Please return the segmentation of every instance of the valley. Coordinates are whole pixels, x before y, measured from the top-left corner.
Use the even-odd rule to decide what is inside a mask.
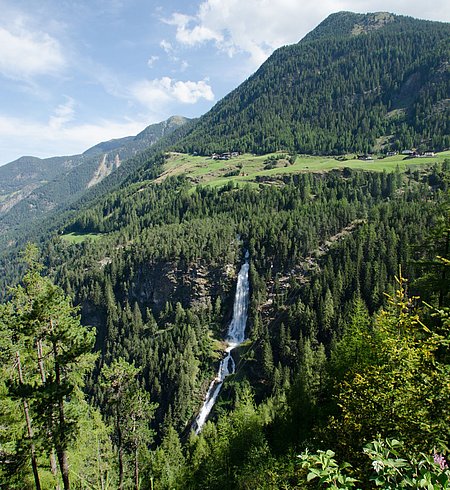
[[[0,168],[0,488],[7,490],[224,490],[449,488],[450,322],[450,25],[382,12],[364,14],[337,11],[299,41],[276,49],[252,75],[198,118],[173,117],[149,126],[137,135],[101,142],[79,155],[46,159],[25,156]],[[193,83],[164,77],[126,88],[153,105],[179,98],[191,105],[196,95],[212,100],[207,78]],[[181,15],[165,22],[179,27],[178,37],[207,32],[190,29],[196,18]],[[176,48],[159,40],[159,47],[174,67]],[[147,56],[148,71],[164,60]]]

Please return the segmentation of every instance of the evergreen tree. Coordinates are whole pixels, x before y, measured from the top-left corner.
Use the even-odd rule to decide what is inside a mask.
[[[134,488],[138,490],[140,486],[140,462],[142,455],[146,453],[146,449],[153,440],[153,431],[149,428],[156,405],[150,402],[149,393],[140,388],[137,378],[140,370],[121,358],[113,361],[110,366],[105,365],[102,370],[101,377],[109,413],[114,419],[114,439],[117,450],[118,457],[119,477],[118,488],[123,489],[125,484],[126,470],[125,455],[129,453],[133,462],[133,472]]]
[[[77,406],[83,399],[82,387],[85,373],[92,367],[95,357],[91,353],[94,341],[94,332],[81,325],[79,317],[69,298],[47,278],[40,275],[41,267],[37,260],[39,250],[34,246],[28,246],[25,255],[29,268],[23,279],[23,284],[13,288],[11,301],[1,307],[0,315],[3,331],[7,333],[12,342],[9,348],[10,353],[14,350],[18,376],[9,385],[9,396],[19,396],[23,401],[30,442],[30,449],[37,488],[38,481],[30,421],[29,410],[34,413],[33,419],[39,432],[36,436],[48,454],[56,453],[65,490],[70,489],[69,464],[67,457],[68,448],[76,433],[79,416]],[[27,360],[27,377],[23,376],[22,363]]]

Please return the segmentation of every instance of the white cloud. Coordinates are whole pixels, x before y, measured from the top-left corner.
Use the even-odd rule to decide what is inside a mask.
[[[152,109],[161,105],[169,101],[170,97],[169,92],[170,92],[171,80],[168,76],[161,79],[149,80],[143,80],[134,84],[131,88],[131,95],[142,104]]]
[[[131,94],[136,100],[145,106],[153,110],[157,110],[169,102],[178,102],[186,104],[194,104],[201,99],[212,101],[214,100],[214,94],[211,87],[206,80],[201,80],[196,82],[190,81],[176,81],[168,77],[162,77],[161,79],[145,80],[138,82],[131,87]]]
[[[147,60],[147,63],[148,67],[152,68],[156,62],[157,60],[158,62],[159,58],[160,57],[153,55]]]
[[[160,43],[160,47],[168,54],[172,53],[173,49],[172,44],[166,40],[162,39]]]
[[[202,98],[210,101],[214,101],[214,95],[211,86],[203,80],[197,82],[187,81],[186,82],[178,81],[172,84],[172,92],[175,98],[182,103],[193,104]]]
[[[70,97],[66,97],[67,99],[66,103],[60,105],[55,109],[54,114],[50,117],[48,125],[50,129],[56,130],[60,129],[67,123],[74,119],[75,109],[74,111],[75,101]]]
[[[177,41],[183,44],[191,45],[199,44],[206,41],[215,41],[219,42],[223,40],[223,37],[220,31],[216,31],[200,23],[191,27],[190,26],[193,22],[194,24],[199,20],[194,17],[178,13],[174,13],[171,18],[164,21],[166,23],[177,27],[176,36]]]
[[[69,120],[73,117],[66,103],[55,109],[55,114],[60,114],[49,118],[48,122],[41,122],[22,118],[12,117],[0,114],[0,152],[1,158],[0,165],[13,160],[23,155],[31,155],[41,157],[47,157],[51,156],[77,154],[100,142],[129,135],[134,135],[138,133],[147,125],[157,121],[156,119],[152,121],[148,119],[136,120],[125,119],[121,121],[101,119],[91,123],[69,124]],[[55,118],[61,117],[55,125]]]
[[[176,27],[176,40],[183,45],[192,46],[213,41],[218,48],[232,56],[239,52],[248,53],[253,65],[248,69],[252,70],[260,64],[277,48],[283,45],[297,42],[330,13],[345,10],[360,12],[377,11],[392,11],[396,13],[437,20],[449,20],[448,0],[434,0],[425,4],[419,1],[401,0],[343,0],[304,1],[294,0],[224,0],[205,0],[201,2],[195,17],[176,12],[165,22]]]
[[[20,80],[28,80],[35,76],[44,75],[54,75],[58,73],[65,67],[66,63],[60,43],[54,38],[45,32],[33,31],[28,30],[20,20],[16,24],[9,27],[0,27],[0,73],[9,78]]]

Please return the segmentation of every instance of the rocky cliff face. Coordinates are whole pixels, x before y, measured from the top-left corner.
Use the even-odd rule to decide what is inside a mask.
[[[172,261],[149,261],[138,265],[126,279],[113,285],[113,291],[119,315],[125,304],[133,305],[137,302],[143,314],[148,308],[157,318],[168,302],[173,305],[180,303],[185,309],[190,308],[194,309],[214,306],[218,298],[224,307],[224,311],[229,312],[224,319],[224,326],[230,319],[237,276],[241,264],[237,254],[233,252],[220,264],[210,264],[203,260],[190,264]],[[104,344],[107,328],[107,310],[105,306],[106,299],[101,292],[103,286],[99,287],[100,296],[96,298],[91,294],[84,298],[78,298],[82,305],[81,313],[83,324],[95,327],[97,331],[97,347],[101,349]],[[108,267],[111,262],[108,257],[101,266]],[[87,283],[93,284],[88,278]]]
[[[140,303],[151,307],[153,311],[158,312],[163,308],[168,301],[174,303],[179,302],[185,307],[205,306],[211,303],[219,296],[223,301],[233,288],[237,273],[235,264],[228,264],[224,266],[209,267],[205,264],[181,265],[171,262],[161,262],[154,264],[149,264],[141,266],[134,275],[131,288],[129,294]]]

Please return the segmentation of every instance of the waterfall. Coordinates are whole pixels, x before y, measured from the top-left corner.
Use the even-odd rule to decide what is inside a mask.
[[[248,250],[245,255],[245,262],[239,271],[233,309],[233,317],[228,329],[226,340],[228,345],[225,351],[226,354],[220,363],[216,378],[212,381],[207,392],[204,403],[193,425],[195,429],[196,435],[200,432],[212,409],[218,396],[224,381],[227,376],[235,372],[235,362],[232,356],[232,350],[241,344],[245,339],[245,331],[247,316],[249,293],[249,282],[248,278],[249,264],[248,260],[249,256]]]

